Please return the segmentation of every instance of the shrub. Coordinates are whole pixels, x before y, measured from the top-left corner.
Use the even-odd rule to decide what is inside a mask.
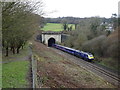
[[[85,52],[86,51],[90,52],[99,56],[102,56],[103,54],[102,43],[106,38],[106,36],[104,35],[100,35],[102,36],[97,37],[82,44],[82,48]]]

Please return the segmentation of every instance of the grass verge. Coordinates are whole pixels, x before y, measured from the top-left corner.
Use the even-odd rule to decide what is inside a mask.
[[[102,61],[98,63],[100,64],[111,69],[115,71],[118,71],[118,67],[120,67],[120,65],[119,65],[117,60],[115,60],[112,58],[101,58]]]
[[[29,64],[29,61],[16,61],[18,62],[13,62],[5,64],[3,64],[3,66],[2,71],[3,69],[2,76],[3,74],[2,79],[2,84],[3,86],[1,87],[6,88],[24,88],[28,85],[28,81],[25,79],[27,79],[27,75],[29,67],[28,68]]]

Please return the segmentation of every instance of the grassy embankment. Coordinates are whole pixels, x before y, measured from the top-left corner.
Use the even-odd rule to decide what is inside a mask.
[[[30,64],[30,63],[27,59],[26,61],[28,54],[28,47],[24,47],[26,48],[22,50],[21,49],[20,54],[12,55],[11,53],[8,57],[4,57],[3,55],[3,62],[7,62],[5,63],[3,63],[2,68],[2,88],[24,88],[29,87],[28,75]]]
[[[42,27],[42,30],[47,31],[63,31],[63,27],[61,23],[47,23],[44,27],[43,29]],[[68,24],[68,26],[71,26],[72,25],[72,30],[75,30],[75,26],[73,24]]]
[[[99,77],[95,74],[75,64],[69,60],[65,58],[61,55],[57,54],[54,50],[53,52],[50,48],[48,48],[41,44],[37,42],[33,42],[34,44],[33,50],[34,52],[34,56],[38,63],[37,65],[38,73],[37,71],[38,78],[38,82],[40,86],[40,87],[44,88],[45,87],[64,88],[96,88],[114,88],[114,86],[106,81],[102,78]]]
[[[97,63],[101,65],[102,65],[108,68],[113,70],[114,71],[120,72],[119,70],[120,66],[118,63],[118,60],[113,60],[115,59],[110,57],[104,58],[100,58],[102,57],[98,58],[102,61]]]

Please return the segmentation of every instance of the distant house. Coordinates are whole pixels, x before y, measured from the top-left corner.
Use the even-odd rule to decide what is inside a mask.
[[[105,22],[103,22],[99,25],[107,25],[109,23]]]
[[[113,24],[109,24],[108,22],[103,22],[99,25],[103,26],[101,25],[105,25],[105,31],[112,31],[113,32],[114,31],[113,26]]]
[[[113,24],[108,24],[106,27],[105,31],[114,31],[113,26]]]

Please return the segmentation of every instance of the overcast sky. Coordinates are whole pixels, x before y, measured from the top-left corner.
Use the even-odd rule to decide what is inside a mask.
[[[66,16],[81,17],[86,17],[97,16],[104,17],[108,18],[111,17],[112,13],[117,13],[118,15],[118,3],[120,0],[42,0],[44,4],[44,10],[46,14],[46,15],[43,16],[48,17],[61,17]]]

